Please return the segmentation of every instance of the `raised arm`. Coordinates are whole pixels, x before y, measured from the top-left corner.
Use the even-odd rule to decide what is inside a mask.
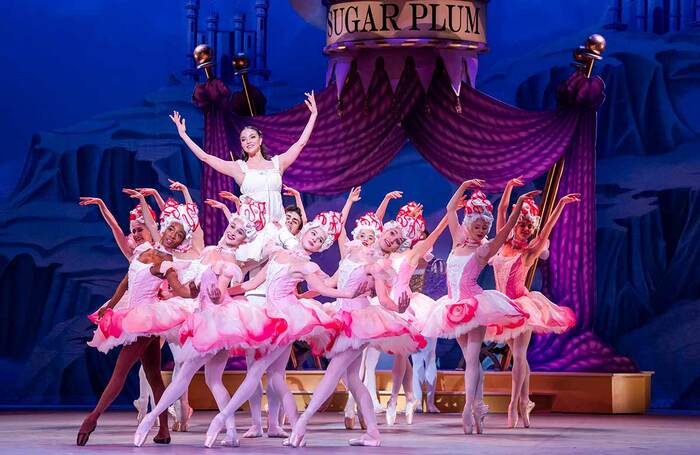
[[[138,200],[141,206],[142,212],[144,218],[144,222],[146,227],[149,231],[152,237],[154,242],[159,242],[161,237],[157,224],[154,218],[152,217],[151,212],[143,194],[135,190],[125,188],[121,190],[132,198]]]
[[[177,128],[181,138],[194,154],[198,158],[218,172],[232,177],[239,186],[242,182],[244,174],[240,167],[236,162],[224,160],[215,156],[208,154],[191,139],[186,132],[186,123],[184,118],[175,110],[172,115],[169,116]]]
[[[224,204],[218,201],[211,199],[206,199],[204,202],[205,204],[210,206],[210,207],[222,210],[227,220],[230,220],[232,214],[229,208]]]
[[[241,203],[240,199],[232,193],[227,191],[221,191],[218,195],[222,198],[230,201],[233,202],[236,208],[236,212],[240,212]]]
[[[182,192],[186,203],[190,204],[194,203],[188,189],[186,185],[174,180],[168,179],[170,184],[169,189],[173,191],[178,191]]]
[[[464,239],[464,234],[461,229],[457,214],[457,212],[463,199],[464,192],[469,188],[482,186],[485,181],[478,179],[473,179],[462,182],[446,206],[446,215],[450,232],[452,238],[453,248],[460,244]]]
[[[497,230],[496,234],[490,243],[488,257],[483,259],[487,259],[495,255],[508,238],[510,233],[516,224],[523,204],[526,199],[531,198],[541,193],[541,191],[537,190],[523,194],[519,197],[514,208],[505,224],[501,229]]]
[[[295,204],[299,209],[301,213],[302,224],[307,224],[308,221],[303,202],[301,195],[299,191],[293,188],[283,184],[284,195],[289,196],[293,196],[295,200]]]
[[[133,248],[129,246],[127,239],[113,215],[109,210],[104,202],[100,198],[84,197],[80,197],[80,202],[78,203],[82,206],[93,205],[97,205],[104,219],[111,230],[118,247],[124,256],[128,259],[130,259],[133,252]]]
[[[515,187],[521,187],[524,183],[521,175],[519,177],[509,180],[505,188],[498,206],[497,212],[496,227],[497,231],[501,229],[506,222],[507,216],[508,207],[511,196],[512,190]]]
[[[345,246],[349,240],[347,235],[346,226],[347,218],[348,220],[350,210],[353,204],[361,199],[361,186],[352,188],[341,212],[341,225],[342,227],[340,235],[338,239],[338,243],[341,260],[345,257],[346,250]]]
[[[161,212],[165,206],[165,202],[157,190],[153,188],[136,188],[136,190],[143,194],[143,195],[147,197],[149,196],[153,196]]]
[[[375,215],[380,222],[382,222],[387,210],[389,202],[393,199],[401,198],[403,194],[402,191],[392,191],[387,193],[375,212]]]
[[[580,201],[580,193],[573,193],[565,196],[560,199],[547,221],[540,232],[532,242],[533,248],[528,253],[526,260],[537,258],[547,247],[549,238],[553,229],[561,215],[565,206],[571,203],[578,202]]]
[[[278,156],[281,169],[283,173],[288,167],[292,165],[308,142],[313,131],[318,114],[314,93],[313,91],[310,93],[305,93],[306,98],[305,102],[311,114],[307,123],[299,139],[285,152]]]
[[[440,221],[439,223],[426,239],[420,241],[413,247],[410,260],[412,264],[416,264],[429,252],[448,225],[448,217],[446,213]]]

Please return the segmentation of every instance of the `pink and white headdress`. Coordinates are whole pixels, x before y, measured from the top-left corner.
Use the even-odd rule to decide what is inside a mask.
[[[485,220],[489,226],[489,231],[494,219],[493,214],[493,205],[482,191],[478,190],[473,192],[470,198],[466,201],[464,209],[465,213],[462,225],[467,228],[469,226],[475,221],[479,219]]]
[[[320,251],[324,251],[331,247],[340,235],[342,228],[341,216],[338,212],[329,211],[318,214],[311,222],[304,225],[300,233],[300,239],[311,229],[318,228],[322,229],[327,235]]]
[[[236,213],[232,213],[228,221],[230,225],[235,222],[241,222],[243,230],[245,234],[245,239],[244,243],[250,242],[254,240],[256,236],[258,231],[256,227],[246,218]],[[225,231],[218,243],[218,246],[223,247],[225,243],[224,239]]]
[[[359,218],[355,220],[355,227],[351,233],[351,237],[356,240],[360,232],[364,230],[368,230],[372,231],[376,239],[382,231],[382,224],[373,212],[368,212]]]
[[[193,233],[199,226],[198,208],[196,204],[192,203],[181,204],[170,197],[166,202],[160,216],[160,229],[161,235],[174,222],[180,223],[183,227],[185,234],[185,239],[180,246],[176,247],[176,251],[181,252],[188,251],[191,247],[191,239]]]
[[[402,207],[399,211],[397,216],[396,221],[401,227],[404,237],[404,245],[403,243],[399,251],[404,251],[416,244],[424,233],[426,228],[425,220],[422,215],[416,217],[412,216],[419,204],[415,202],[410,202]]]
[[[241,200],[241,205],[238,211],[239,214],[255,227],[257,231],[261,231],[265,227],[267,219],[266,212],[266,203],[264,202],[256,201],[248,197],[243,197]]]
[[[383,225],[383,232],[393,229],[397,229],[401,232],[402,238],[402,243],[397,251],[399,252],[403,252],[410,248],[413,242],[412,239],[407,236],[407,232],[404,228],[400,223],[400,222],[395,220],[391,220]]]
[[[142,209],[141,205],[137,204],[129,213],[130,230],[133,230],[137,224],[145,225],[145,220]],[[156,215],[149,205],[148,209],[151,215],[154,220],[156,219]]]
[[[539,226],[541,218],[540,213],[540,209],[539,207],[532,198],[526,198],[523,202],[521,210],[518,216],[517,223],[519,224],[523,222],[528,221],[532,222],[533,226],[536,228]]]

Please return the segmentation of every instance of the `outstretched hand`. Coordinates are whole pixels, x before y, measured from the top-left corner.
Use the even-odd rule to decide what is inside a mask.
[[[467,180],[462,183],[462,187],[465,189],[471,188],[482,187],[485,183],[485,181],[481,179],[469,179],[471,180]]]
[[[297,190],[287,185],[283,185],[284,195],[287,196],[291,196],[296,197],[300,196],[300,192]]]
[[[305,93],[306,98],[305,101],[304,101],[307,107],[310,111],[312,115],[316,115],[318,112],[313,89],[310,93],[306,92]]]
[[[224,204],[216,200],[212,199],[207,199],[203,202],[207,205],[214,208],[221,209],[227,208]]]
[[[581,197],[580,193],[573,193],[566,195],[560,199],[560,204],[564,205],[575,202],[579,202],[581,201]]]
[[[99,205],[103,206],[104,202],[100,198],[90,197],[80,197],[79,205],[83,206],[92,205]]]
[[[507,186],[512,187],[519,187],[524,185],[523,175],[510,180],[507,184]]]
[[[519,203],[527,199],[531,199],[538,195],[542,193],[542,191],[540,190],[534,190],[521,195],[518,199],[517,202]]]
[[[230,192],[226,191],[220,191],[219,196],[225,199],[235,203],[240,203],[240,199],[237,196]]]
[[[136,188],[136,191],[140,192],[142,194],[147,197],[150,196],[154,196],[158,195],[158,191],[153,188]]]
[[[183,184],[177,181],[171,180],[173,179],[168,179],[169,183],[170,183],[169,188],[170,190],[183,192],[187,190],[187,187]]]
[[[360,200],[361,200],[361,186],[357,186],[359,187],[353,187],[350,192],[347,199],[354,203]]]
[[[208,294],[211,301],[215,304],[219,304],[221,300],[222,294],[220,290],[216,284],[212,284],[208,289]]]
[[[132,198],[141,200],[145,201],[145,196],[140,192],[133,189],[126,188],[122,188],[122,192],[128,195]]]
[[[169,115],[170,118],[176,126],[179,134],[181,134],[181,135],[186,133],[186,124],[185,119],[181,116],[179,112],[175,111],[174,110],[172,115]]]
[[[387,193],[385,197],[387,199],[398,199],[402,197],[403,196],[403,192],[401,191],[392,191],[388,193]]]

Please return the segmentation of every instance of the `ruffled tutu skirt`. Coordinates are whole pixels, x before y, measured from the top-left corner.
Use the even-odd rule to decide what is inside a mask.
[[[308,342],[314,355],[320,355],[328,351],[332,345],[342,326],[340,321],[332,316],[331,308],[311,299],[300,299],[295,303],[276,305],[266,305],[266,310],[269,317],[282,319],[286,321],[287,327],[277,335],[273,342],[274,346],[286,346],[297,340]]]
[[[280,229],[274,223],[268,222],[263,229],[257,232],[256,236],[252,241],[241,244],[236,251],[236,259],[242,262],[249,261],[253,261],[257,262],[262,260],[264,255],[264,247],[271,241],[276,239],[279,234]]]
[[[425,337],[455,338],[468,332],[479,326],[523,326],[526,322],[527,314],[523,311],[510,299],[500,292],[493,290],[485,290],[478,294],[455,301],[448,296],[444,296],[437,300],[433,309],[427,317],[422,332]]]
[[[125,307],[108,310],[102,318],[96,321],[98,328],[95,332],[93,338],[87,345],[97,348],[101,352],[106,353],[114,347],[132,343],[138,338],[144,336],[163,336],[169,342],[177,342],[179,334],[179,327],[187,318],[190,313],[185,306],[166,300],[157,300],[150,303],[144,303],[134,307]]]
[[[435,308],[436,302],[435,300],[421,293],[416,292],[412,294],[409,306],[404,313],[399,313],[398,315],[409,322],[412,326],[420,332],[423,328],[431,311]]]
[[[536,333],[544,334],[549,333],[559,334],[567,331],[573,327],[576,323],[576,319],[575,315],[571,309],[565,306],[556,305],[540,292],[533,291],[514,300],[521,310],[529,315],[525,324],[515,327],[510,327],[507,325],[498,325],[490,326],[487,331],[486,339],[490,341],[504,342],[508,340],[516,337],[526,330],[531,330]]]
[[[366,345],[390,354],[409,354],[414,353],[426,346],[426,340],[413,326],[398,314],[390,311],[381,306],[369,305],[363,308],[346,311],[341,309],[336,312],[334,318],[341,324],[341,329],[331,348],[325,355],[330,358],[339,353],[352,349],[358,349]]]
[[[285,319],[270,317],[263,306],[252,304],[242,297],[236,297],[218,305],[212,305],[203,310],[194,313],[180,326],[179,339],[182,345],[181,354],[183,359],[187,359],[202,356],[225,349],[237,353],[241,353],[248,350],[255,350],[266,351],[273,346],[273,341],[287,329],[287,323]]]

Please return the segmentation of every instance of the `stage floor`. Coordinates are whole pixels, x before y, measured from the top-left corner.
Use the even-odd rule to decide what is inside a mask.
[[[359,448],[346,446],[346,439],[360,432],[344,430],[340,413],[320,413],[312,420],[307,437],[309,447],[294,453],[328,453],[329,448],[336,455],[347,453],[415,454],[426,455],[469,453],[510,454],[539,453],[636,453],[643,450],[652,453],[698,453],[700,426],[700,416],[634,415],[587,415],[547,414],[534,415],[533,428],[512,430],[505,428],[505,414],[490,415],[487,421],[488,434],[468,436],[462,435],[458,414],[416,415],[413,427],[402,424],[389,428],[382,424],[383,444],[381,448]],[[196,412],[193,418],[191,431],[187,433],[173,433],[173,442],[168,446],[157,446],[151,443],[139,449],[131,445],[135,423],[135,412],[109,411],[102,419],[88,446],[80,448],[74,445],[77,429],[86,412],[42,412],[0,412],[0,452],[5,454],[16,453],[143,453],[178,454],[199,452],[203,447],[204,433],[214,412]],[[218,452],[269,454],[279,451],[289,453],[290,449],[282,447],[279,439],[260,438],[252,440],[242,440],[242,446],[236,449],[218,447]],[[238,429],[244,429],[250,420],[246,414],[238,413]]]

